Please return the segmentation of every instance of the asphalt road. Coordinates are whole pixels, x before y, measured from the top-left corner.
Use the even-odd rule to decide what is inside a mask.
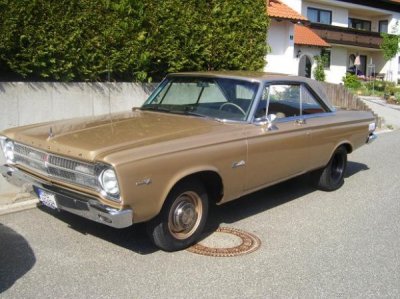
[[[219,225],[237,228],[253,233],[260,238],[262,245],[257,251],[244,256],[219,258],[202,256],[185,251],[174,253],[166,253],[158,250],[148,242],[142,225],[133,229],[116,230],[67,214],[54,214],[35,209],[0,217],[0,298],[269,298],[286,298],[290,297],[311,298],[400,298],[400,131],[380,135],[378,141],[369,146],[365,146],[349,156],[349,165],[345,185],[338,191],[327,193],[309,187],[305,176],[262,191],[212,211],[209,230]]]

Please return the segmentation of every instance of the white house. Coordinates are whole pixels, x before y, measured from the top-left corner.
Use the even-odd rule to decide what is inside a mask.
[[[268,13],[272,21],[269,32],[268,42],[271,48],[271,53],[267,55],[267,64],[264,70],[292,74],[296,74],[313,77],[309,68],[315,68],[314,56],[324,53],[329,57],[329,62],[326,68],[327,81],[333,83],[340,83],[346,72],[357,72],[360,77],[376,76],[397,82],[400,78],[399,55],[388,62],[384,60],[382,51],[380,47],[382,40],[380,33],[385,32],[398,35],[400,31],[400,0],[383,0],[379,1],[367,0],[354,0],[350,1],[340,0],[270,0],[268,4]],[[288,14],[287,9],[277,8],[277,6],[289,8],[305,19],[278,21],[276,10]],[[287,37],[290,41],[284,51],[282,40]],[[279,68],[274,61],[278,56]],[[286,33],[281,29],[286,26]]]
[[[266,58],[267,63],[264,69],[267,72],[277,73],[294,74],[298,74],[298,58],[294,55],[295,51],[294,36],[294,24],[308,23],[308,19],[278,0],[269,0],[267,7],[267,14],[269,15],[271,23],[269,29],[267,42],[270,47],[270,52]]]

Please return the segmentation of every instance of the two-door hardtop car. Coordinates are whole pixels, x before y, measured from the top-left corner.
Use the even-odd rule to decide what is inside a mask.
[[[150,237],[157,246],[168,251],[183,249],[198,241],[205,225],[209,204],[222,204],[252,192],[305,173],[310,172],[317,187],[324,190],[335,190],[343,184],[347,161],[347,154],[361,146],[374,140],[375,121],[371,112],[349,111],[336,111],[317,82],[301,77],[242,72],[171,73],[158,86],[141,108],[135,108],[130,112],[93,117],[56,121],[8,129],[1,133],[1,145],[7,161],[1,169],[2,175],[15,184],[29,183],[43,204],[54,209],[64,210],[116,228],[127,227],[135,223],[146,222]]]

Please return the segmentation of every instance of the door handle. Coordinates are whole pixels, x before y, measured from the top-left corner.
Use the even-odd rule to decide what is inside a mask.
[[[306,124],[306,120],[304,119],[298,119],[294,122],[298,125],[305,125]]]

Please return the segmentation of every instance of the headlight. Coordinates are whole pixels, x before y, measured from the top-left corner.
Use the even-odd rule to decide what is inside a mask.
[[[119,188],[117,178],[114,170],[109,168],[106,168],[101,172],[99,177],[99,181],[104,192],[108,195],[114,198],[119,196]]]
[[[3,137],[0,139],[2,149],[7,162],[9,163],[13,163],[14,161],[14,145],[13,141],[10,140]]]

